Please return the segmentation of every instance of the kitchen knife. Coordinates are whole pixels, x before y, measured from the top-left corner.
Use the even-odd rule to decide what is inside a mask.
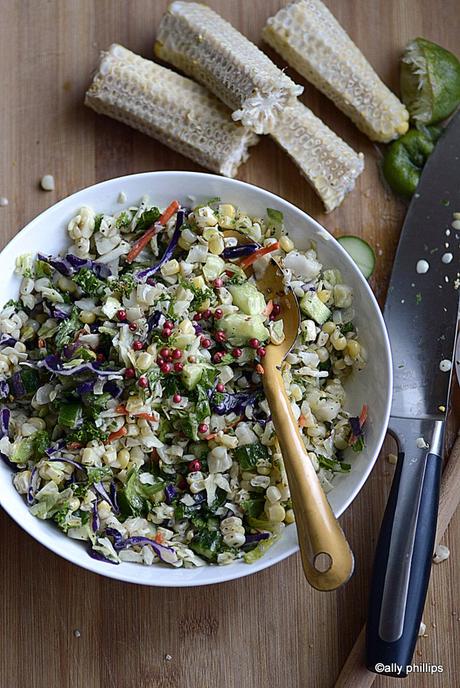
[[[428,160],[404,222],[393,268],[384,314],[392,350],[394,385],[389,431],[398,441],[398,461],[377,544],[372,577],[366,637],[366,665],[372,672],[404,678],[411,663],[424,605],[429,579],[436,527],[446,411],[448,403],[458,316],[460,235],[452,226],[452,213],[460,210],[460,112],[449,124]]]

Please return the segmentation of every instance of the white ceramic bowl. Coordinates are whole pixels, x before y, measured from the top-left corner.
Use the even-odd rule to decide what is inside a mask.
[[[26,252],[56,254],[68,245],[66,228],[69,220],[82,205],[89,205],[97,211],[118,211],[121,207],[116,200],[122,190],[126,195],[128,204],[136,204],[145,193],[159,206],[165,206],[174,198],[190,205],[190,195],[198,202],[217,196],[244,209],[250,214],[264,215],[267,207],[276,208],[284,213],[286,229],[299,248],[306,248],[313,239],[317,244],[319,259],[323,265],[340,269],[346,281],[353,289],[357,324],[361,338],[369,353],[369,362],[364,371],[353,376],[347,384],[347,408],[356,415],[364,402],[369,405],[369,416],[366,426],[366,448],[359,454],[351,453],[352,472],[334,478],[335,489],[327,495],[335,514],[340,516],[359,492],[372,468],[384,438],[389,417],[392,387],[392,371],[389,341],[379,307],[366,281],[348,255],[326,230],[304,212],[270,192],[242,182],[208,174],[176,171],[143,173],[109,180],[79,191],[46,210],[16,235],[0,254],[0,305],[17,296],[19,280],[13,273],[16,256]],[[67,538],[50,522],[39,520],[30,514],[23,498],[13,488],[10,468],[1,463],[0,468],[0,504],[18,524],[43,545],[71,562],[97,573],[128,582],[148,585],[177,587],[203,585],[227,581],[251,574],[279,562],[297,551],[298,545],[295,524],[286,528],[281,539],[253,566],[240,562],[226,566],[209,566],[192,569],[173,569],[158,565],[150,567],[129,563],[114,565],[90,559],[83,543]]]

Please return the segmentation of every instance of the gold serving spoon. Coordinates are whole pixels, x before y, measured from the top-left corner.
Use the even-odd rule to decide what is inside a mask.
[[[289,401],[280,369],[282,362],[294,345],[298,335],[301,318],[297,299],[291,289],[287,289],[283,281],[283,273],[276,261],[272,257],[261,279],[256,280],[257,287],[264,295],[267,301],[273,299],[282,307],[278,318],[283,320],[285,339],[280,345],[268,344],[263,362],[264,373],[262,377],[265,394],[269,405],[275,430],[280,446],[288,479],[294,511],[304,574],[309,583],[315,588],[322,591],[335,590],[349,580],[354,570],[354,557],[344,534],[329,504],[307,452]],[[239,244],[252,243],[248,237],[234,230],[226,230],[223,236],[237,238]],[[246,273],[249,277],[253,268],[247,268]]]

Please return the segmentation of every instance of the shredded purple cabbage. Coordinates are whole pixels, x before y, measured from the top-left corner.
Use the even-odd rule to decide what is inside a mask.
[[[125,549],[133,545],[150,545],[158,556],[160,560],[169,563],[167,558],[165,558],[165,553],[175,554],[174,548],[157,543],[153,540],[147,537],[139,536],[135,536],[125,539],[123,537],[115,528],[107,528],[105,532],[107,535],[113,538],[113,547],[118,552],[123,549]]]
[[[121,395],[123,391],[122,387],[119,386],[115,380],[109,380],[104,384],[103,388],[103,392],[110,394],[113,398],[119,398]]]
[[[102,482],[103,481],[99,481],[94,484],[94,488],[101,498],[108,502],[111,506],[114,513],[119,513],[119,509],[117,501],[113,500],[106,490]]]
[[[75,390],[78,395],[79,396],[83,396],[84,394],[88,394],[92,392],[94,388],[96,381],[94,380],[90,380],[92,381],[85,381],[77,385],[76,389]]]
[[[22,380],[21,376],[19,372],[15,372],[10,379],[13,395],[20,398],[26,395],[26,391],[24,386]]]
[[[116,513],[120,513],[120,508],[119,508],[117,491],[115,482],[112,478],[112,480],[110,484],[110,497],[113,511]]]
[[[106,265],[93,260],[80,258],[72,254],[68,254],[64,257],[56,257],[48,256],[38,253],[38,259],[46,262],[63,275],[70,277],[81,269],[86,268],[90,269],[98,278],[107,278],[112,274],[110,269]]]
[[[245,537],[245,544],[258,543],[256,542],[270,538],[270,533],[266,532],[262,532],[258,533],[252,534],[247,534]]]
[[[96,560],[115,565],[118,565],[119,563],[112,560],[102,554],[102,553],[95,550],[91,548],[91,545],[88,549],[88,553],[90,557]]]
[[[113,543],[114,549],[117,551],[123,548],[123,544],[122,544],[124,540],[123,536],[119,531],[112,527],[108,527],[105,531],[106,535],[113,538],[114,542]]]
[[[147,325],[148,333],[149,333],[158,326],[161,319],[163,315],[160,311],[156,310],[155,309],[154,313],[149,316],[147,320]]]
[[[362,435],[363,435],[363,430],[362,428],[358,417],[350,417],[349,419],[349,423],[353,434],[356,438]]]
[[[55,306],[52,312],[52,316],[57,320],[66,320],[69,316],[71,312],[72,308],[72,304],[60,304],[57,306]]]
[[[10,392],[8,383],[5,381],[0,381],[0,399],[4,399],[7,398]]]
[[[9,425],[10,419],[11,414],[9,408],[3,407],[0,412],[0,438],[8,434]]]
[[[239,392],[232,394],[224,392],[219,394],[219,403],[215,403],[211,397],[211,408],[219,415],[225,415],[232,412],[239,414],[244,413],[245,408],[250,405],[254,406],[260,393],[257,389],[256,391],[246,392]]]
[[[0,337],[0,345],[3,346],[13,346],[16,344],[17,340],[10,336],[6,334],[1,334]]]
[[[170,563],[166,555],[167,553],[171,554],[175,554],[175,550],[171,547],[161,545],[153,540],[147,537],[138,536],[134,536],[123,540],[123,546],[119,549],[124,549],[128,548],[132,545],[147,545],[151,546],[155,553],[156,553],[160,560],[166,563]]]
[[[172,484],[167,484],[165,488],[165,500],[168,505],[171,504],[174,499],[177,495],[177,491],[174,485]]]
[[[225,260],[230,260],[248,256],[252,254],[256,250],[261,246],[256,243],[249,243],[247,244],[240,245],[233,247],[228,247],[223,250],[221,257]]]
[[[26,499],[29,506],[31,506],[35,501],[35,495],[37,487],[38,479],[38,470],[35,466],[32,471],[29,486],[27,493]]]
[[[45,451],[46,455],[51,457],[51,456],[59,451],[64,447],[66,443],[64,439],[58,439],[53,446],[48,447]]]
[[[64,368],[62,360],[57,355],[51,354],[38,364],[44,367],[49,371],[64,376],[70,376],[86,372],[91,372],[101,377],[116,374],[120,374],[121,370],[112,370],[100,368],[101,364],[97,362],[85,362],[77,366],[70,368]]]
[[[95,534],[99,529],[100,527],[100,519],[97,506],[97,499],[93,502],[92,509],[92,529]]]
[[[77,338],[77,340],[76,341],[64,346],[63,349],[63,355],[66,359],[70,360],[81,345]]]
[[[86,471],[86,467],[81,464],[73,460],[66,458],[48,458],[47,461],[50,462],[58,462],[67,463],[82,471]]]
[[[5,407],[0,410],[0,438],[8,434],[9,423],[10,419],[10,411]],[[0,459],[7,465],[15,471],[17,471],[18,467],[15,463],[11,462],[7,456],[4,453],[0,452]]]
[[[164,263],[166,263],[171,257],[176,247],[180,237],[181,232],[180,229],[184,221],[184,210],[178,210],[175,228],[171,239],[161,259],[153,266],[137,273],[137,277],[141,280],[145,279],[158,272]]]

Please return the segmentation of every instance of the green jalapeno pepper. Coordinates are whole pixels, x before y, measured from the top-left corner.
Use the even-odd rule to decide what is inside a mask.
[[[383,164],[383,172],[386,180],[392,189],[398,194],[406,198],[410,198],[416,190],[424,164],[431,153],[442,131],[440,127],[431,126],[418,129],[412,129],[389,146],[385,154]]]

